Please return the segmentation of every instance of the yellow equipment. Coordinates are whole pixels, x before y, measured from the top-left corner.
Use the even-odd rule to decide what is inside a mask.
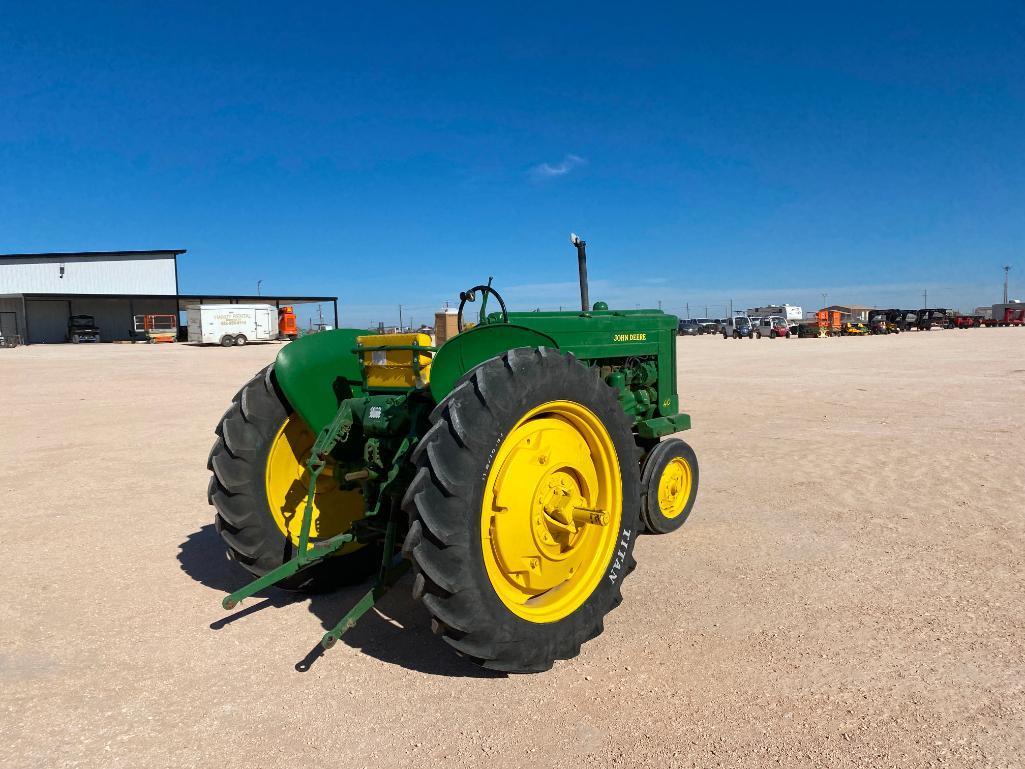
[[[362,357],[367,386],[373,388],[396,388],[405,390],[426,385],[429,381],[432,348],[430,335],[420,333],[403,334],[366,335],[357,337],[356,341]]]

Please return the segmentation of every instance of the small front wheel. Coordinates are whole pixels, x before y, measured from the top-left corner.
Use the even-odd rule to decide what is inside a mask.
[[[679,439],[671,438],[660,443],[648,454],[643,463],[641,475],[641,518],[648,532],[665,535],[681,527],[689,515],[695,503],[699,477],[698,465],[694,451],[687,443]]]

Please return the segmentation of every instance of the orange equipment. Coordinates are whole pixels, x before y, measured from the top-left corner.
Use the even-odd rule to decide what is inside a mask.
[[[172,314],[153,314],[149,315],[134,315],[135,331],[145,335],[149,343],[173,343],[177,341],[178,329],[178,318]]]
[[[831,336],[836,336],[840,334],[842,326],[841,319],[841,312],[823,309],[818,311],[816,314],[820,337]]]
[[[283,306],[278,308],[278,314],[279,336],[294,340],[298,337],[298,328],[293,306]]]

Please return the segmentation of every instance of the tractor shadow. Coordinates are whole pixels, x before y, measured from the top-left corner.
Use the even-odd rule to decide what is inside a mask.
[[[503,678],[506,674],[483,669],[460,657],[430,630],[430,621],[425,611],[413,601],[411,594],[411,577],[407,574],[349,631],[342,637],[341,642],[373,658],[425,674],[450,677]],[[245,585],[248,576],[239,565],[228,560],[222,543],[213,525],[208,524],[191,534],[181,544],[177,558],[181,568],[189,577],[209,588],[227,594]],[[271,588],[261,591],[239,608],[208,626],[215,631],[260,611],[282,607],[295,603],[306,602],[311,613],[317,617],[325,631],[331,629],[372,585],[367,582],[330,593],[302,594]],[[294,665],[297,672],[307,672],[322,656],[332,656],[320,646],[319,638],[313,638],[311,651]],[[288,632],[287,623],[283,623],[282,632]]]

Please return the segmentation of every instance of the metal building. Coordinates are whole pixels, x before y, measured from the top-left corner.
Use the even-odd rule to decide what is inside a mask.
[[[841,320],[847,322],[867,322],[869,312],[876,308],[860,305],[832,305],[823,309],[833,311],[837,311],[841,313]]]
[[[0,336],[18,336],[26,343],[66,342],[68,320],[71,315],[89,315],[94,317],[103,341],[129,340],[135,338],[134,316],[148,314],[173,314],[178,317],[188,304],[262,302],[278,306],[318,302],[332,304],[337,328],[337,297],[234,296],[179,293],[177,258],[186,249],[156,249],[141,251],[126,251],[14,254],[0,254]]]

